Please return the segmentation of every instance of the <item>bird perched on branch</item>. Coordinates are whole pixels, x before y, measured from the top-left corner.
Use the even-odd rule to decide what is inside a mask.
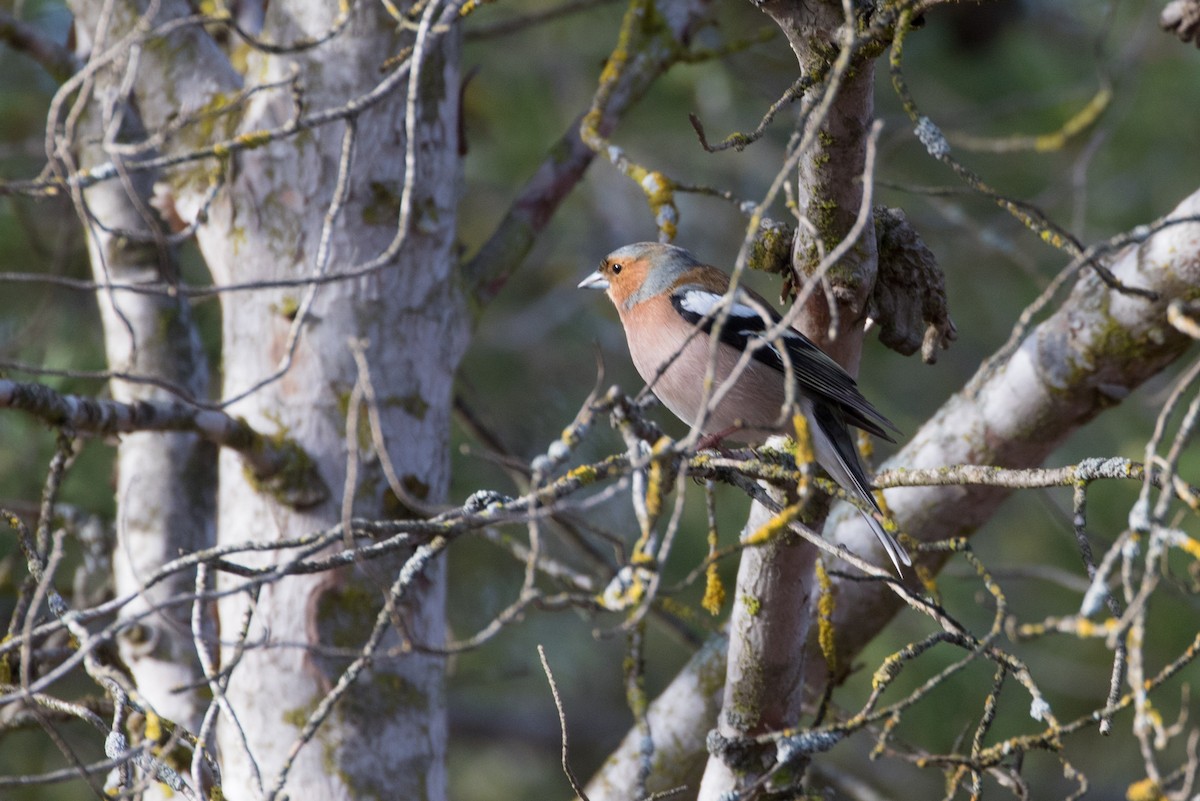
[[[794,431],[789,401],[805,416],[817,462],[849,493],[880,513],[847,425],[852,425],[892,442],[885,429],[896,427],[861,395],[853,378],[803,334],[784,324],[772,306],[750,290],[741,288],[728,300],[729,277],[719,269],[705,265],[683,248],[659,243],[635,243],[613,251],[578,287],[605,290],[617,309],[637,371],[667,408],[691,426],[701,419],[700,429],[707,435],[758,444],[773,434],[786,434]],[[862,512],[899,572],[912,561],[874,517]],[[737,379],[714,405],[713,398],[741,360],[745,360]],[[705,409],[704,381],[712,357],[715,361],[713,388]]]

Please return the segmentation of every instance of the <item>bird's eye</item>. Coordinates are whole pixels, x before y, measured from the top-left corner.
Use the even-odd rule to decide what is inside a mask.
[[[615,263],[611,265],[611,270],[614,275],[620,274],[623,268],[623,265],[619,263]]]

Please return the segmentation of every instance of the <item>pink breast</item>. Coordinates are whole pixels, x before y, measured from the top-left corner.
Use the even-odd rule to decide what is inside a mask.
[[[697,418],[703,397],[703,380],[710,361],[709,338],[702,334],[687,338],[691,328],[680,326],[655,326],[656,336],[640,340],[641,347],[633,350],[634,363],[640,374],[667,408],[691,426]],[[746,430],[729,438],[739,441],[759,442],[771,433],[788,429],[787,418],[779,425],[780,410],[785,400],[784,386],[778,371],[751,359],[722,400],[707,416],[703,428],[706,434],[725,432],[736,426]],[[740,353],[721,343],[717,348],[713,387],[714,393],[734,370]],[[660,368],[669,363],[662,375],[658,376]]]

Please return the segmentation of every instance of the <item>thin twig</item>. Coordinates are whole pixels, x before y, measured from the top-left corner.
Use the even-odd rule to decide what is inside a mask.
[[[547,660],[544,647],[539,643],[537,648],[542,667],[548,681],[559,719],[561,734],[561,765],[579,801],[589,801],[588,797],[571,769],[569,759],[570,755],[566,717],[561,698],[554,677]]]

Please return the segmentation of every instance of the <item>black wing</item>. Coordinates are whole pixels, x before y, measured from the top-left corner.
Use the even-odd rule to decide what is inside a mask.
[[[860,392],[854,379],[814,343],[800,332],[788,327],[780,336],[753,351],[753,359],[782,373],[789,366],[798,383],[799,392],[831,404],[841,412],[846,422],[888,441],[894,441],[884,428],[899,432],[895,425],[878,411]],[[735,301],[719,336],[720,341],[740,351],[749,347],[752,341],[763,339],[765,333],[782,319],[777,312],[764,303],[761,310]],[[682,286],[672,293],[671,302],[679,314],[706,333],[711,334],[721,296],[699,286]],[[787,355],[787,365],[779,350],[782,345]],[[770,319],[765,321],[764,312]]]

